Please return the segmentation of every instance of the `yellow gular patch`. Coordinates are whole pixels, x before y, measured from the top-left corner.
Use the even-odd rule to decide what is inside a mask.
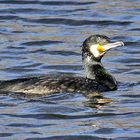
[[[101,53],[105,52],[105,50],[102,45],[98,44],[97,50]]]

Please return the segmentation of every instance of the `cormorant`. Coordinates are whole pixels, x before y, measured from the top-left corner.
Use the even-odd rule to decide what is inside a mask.
[[[0,91],[3,92],[13,92],[24,93],[29,95],[36,94],[47,95],[52,93],[71,92],[79,92],[84,93],[95,92],[99,92],[115,90],[117,89],[117,82],[113,76],[109,73],[106,70],[103,66],[101,62],[101,60],[104,55],[107,51],[111,49],[119,46],[123,46],[125,44],[121,41],[120,41],[112,43],[108,37],[103,35],[92,35],[86,39],[83,43],[82,48],[82,59],[86,74],[86,77],[74,77],[56,76],[34,77],[15,79],[11,80],[3,81],[0,82]]]

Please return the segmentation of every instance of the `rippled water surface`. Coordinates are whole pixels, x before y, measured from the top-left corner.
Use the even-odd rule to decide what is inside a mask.
[[[49,0],[0,0],[0,80],[12,79],[22,77],[51,74],[63,74],[75,76],[84,76],[84,71],[82,67],[80,47],[85,38],[92,34],[104,34],[110,37],[114,40],[124,40],[125,46],[110,51],[103,59],[104,66],[116,77],[120,84],[118,90],[109,92],[101,93],[103,99],[109,98],[111,102],[105,104],[100,100],[96,101],[94,98],[86,97],[81,94],[73,94],[67,93],[57,94],[46,97],[26,97],[10,95],[12,96],[0,95],[0,140],[35,140],[39,139],[44,140],[56,140],[60,139],[67,140],[86,140],[107,138],[116,139],[140,139],[140,0],[107,0],[82,0],[78,1],[72,0]]]

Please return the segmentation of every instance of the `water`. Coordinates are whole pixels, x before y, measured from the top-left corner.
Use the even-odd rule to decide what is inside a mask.
[[[102,0],[84,0],[78,1],[72,0],[56,1],[38,0],[0,0],[0,80],[12,79],[21,77],[51,74],[63,74],[75,76],[84,76],[84,71],[82,67],[80,47],[85,38],[92,34],[104,34],[110,37],[114,40],[124,40],[125,46],[112,50],[104,57],[103,62],[106,67],[117,79],[120,82],[118,90],[104,93],[101,93],[103,99],[109,98],[111,102],[109,103],[104,103],[99,99],[99,103],[90,97],[86,97],[81,94],[72,94],[66,93],[58,94],[46,97],[25,97],[13,95],[9,96],[0,95],[0,139],[3,140],[35,140],[39,139],[44,140],[56,140],[60,139],[67,140],[86,140],[108,138],[117,139],[140,139],[140,81],[140,26],[140,0],[116,0],[118,1],[110,0],[106,1]]]

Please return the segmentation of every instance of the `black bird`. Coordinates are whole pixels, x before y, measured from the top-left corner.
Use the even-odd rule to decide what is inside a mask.
[[[117,83],[114,77],[106,71],[101,62],[101,60],[105,53],[109,50],[116,47],[125,45],[124,44],[124,43],[120,41],[112,43],[108,37],[103,35],[92,35],[86,39],[83,43],[82,48],[82,59],[86,74],[86,77],[72,77],[58,76],[32,77],[26,78],[16,79],[5,81],[1,81],[0,84],[0,91],[3,92],[13,92],[24,93],[28,95],[37,94],[46,95],[54,93],[69,92],[79,92],[84,93],[99,92],[115,90],[117,89]]]

